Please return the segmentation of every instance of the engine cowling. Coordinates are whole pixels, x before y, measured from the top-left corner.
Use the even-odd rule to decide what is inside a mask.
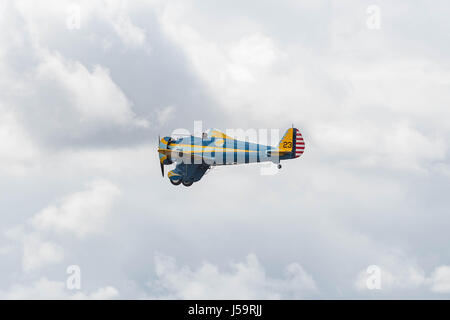
[[[175,181],[177,182],[182,180],[183,178],[183,176],[179,173],[174,170],[168,172],[168,177],[171,181]]]
[[[172,138],[170,137],[165,137],[161,139],[159,143],[159,153],[160,163],[164,165],[169,165],[173,163],[169,152],[167,152],[165,151],[169,149],[170,142],[171,144]]]

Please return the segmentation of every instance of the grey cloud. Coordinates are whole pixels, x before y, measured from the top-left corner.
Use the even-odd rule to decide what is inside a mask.
[[[252,289],[263,286],[264,297],[341,298],[447,297],[449,203],[448,114],[448,74],[445,36],[449,21],[443,19],[447,4],[439,1],[431,7],[422,0],[400,5],[380,0],[384,24],[378,34],[364,29],[366,2],[348,1],[347,10],[338,11],[330,1],[284,1],[275,8],[268,2],[253,4],[222,3],[219,11],[207,2],[156,2],[152,5],[130,3],[122,12],[146,37],[128,44],[113,26],[115,15],[104,11],[101,2],[80,3],[87,15],[79,30],[65,29],[65,5],[52,9],[26,10],[30,2],[8,2],[0,33],[0,111],[0,186],[3,191],[0,200],[2,235],[0,239],[1,294],[18,292],[32,298],[45,293],[66,294],[59,291],[66,278],[67,264],[79,264],[83,273],[83,296],[115,297],[115,289],[121,298],[160,298],[161,287],[148,286],[167,276],[181,276],[185,284],[197,283],[205,260],[217,270],[211,280],[235,279],[237,284],[222,293],[232,299],[235,288],[243,288],[229,262],[242,263],[253,272],[266,272],[251,286],[247,296],[261,297]],[[190,188],[176,188],[160,177],[155,137],[182,126],[190,129],[193,120],[204,120],[204,127],[233,128],[283,128],[293,122],[305,134],[306,152],[299,160],[286,162],[276,176],[261,176],[257,165],[216,168]],[[79,238],[71,232],[46,232],[36,247],[44,241],[57,245],[65,256],[47,254],[46,263],[22,273],[23,245],[15,235],[34,227],[26,221],[56,204],[57,214],[65,207],[59,201],[85,190],[85,184],[96,179],[107,180],[122,191],[101,223],[102,232]],[[409,283],[409,275],[423,274],[430,283],[375,292],[356,290],[355,279],[371,264],[385,266],[398,283]],[[317,290],[301,291],[302,283],[291,285],[284,269],[294,261],[311,277]],[[99,97],[81,96],[78,104],[68,80],[77,76],[108,93]],[[177,260],[170,272],[161,274],[154,260],[157,251]],[[162,283],[163,295],[186,298],[182,281]],[[82,109],[92,101],[107,101],[114,96],[115,111]],[[258,268],[249,268],[245,258],[252,253],[258,258]],[[342,35],[347,21],[357,31]],[[72,207],[71,214],[90,212]],[[43,68],[51,60],[56,68]],[[172,119],[164,113],[174,109]],[[415,272],[402,274],[403,267]],[[251,52],[259,54],[254,61]]]
[[[52,27],[48,29],[40,26],[41,18],[37,16],[25,4],[17,10],[12,3],[8,3],[8,9],[12,14],[4,23],[6,28],[14,28],[20,35],[20,41],[13,42],[5,47],[4,58],[8,61],[6,78],[2,80],[6,89],[3,93],[5,103],[16,110],[28,131],[41,143],[50,147],[93,147],[117,145],[133,145],[155,140],[156,134],[179,127],[191,127],[194,120],[198,119],[216,124],[220,116],[211,110],[214,105],[213,101],[190,70],[182,53],[162,36],[151,12],[147,11],[150,15],[133,18],[133,22],[146,31],[145,45],[138,48],[127,48],[120,40],[109,23],[102,18],[100,12],[86,20],[79,30],[71,30],[66,28],[60,16],[65,16],[64,5],[60,9],[53,21],[51,15],[47,23]],[[73,93],[74,89],[93,76],[98,69],[108,73],[109,79],[92,79],[92,84],[108,81],[117,86],[114,90],[124,95],[124,103],[137,118],[149,122],[147,127],[137,126],[132,123],[118,125],[105,113],[106,118],[93,121],[84,119],[76,109]],[[98,86],[86,87],[80,93],[86,102],[90,100],[93,104],[90,108],[107,108],[117,102],[112,91],[103,93],[104,97],[100,99],[93,99],[95,94],[100,95]],[[157,111],[172,105],[175,115],[170,123],[161,124],[158,122]],[[59,60],[62,70],[45,68],[48,59]],[[63,84],[54,72],[66,72],[65,77],[74,77],[73,81]],[[86,77],[75,78],[80,74],[74,68],[84,71]],[[104,48],[104,41],[111,41],[111,46]]]

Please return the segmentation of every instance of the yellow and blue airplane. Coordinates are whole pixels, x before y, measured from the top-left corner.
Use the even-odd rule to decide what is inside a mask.
[[[277,147],[268,146],[250,142],[237,140],[224,134],[220,131],[215,129],[211,130],[209,134],[203,133],[201,138],[192,136],[178,138],[166,137],[159,139],[159,146],[158,150],[162,175],[164,178],[164,165],[169,165],[175,162],[177,164],[174,170],[168,172],[168,178],[173,185],[178,185],[182,183],[185,186],[190,186],[195,182],[199,181],[211,166],[265,162],[269,161],[278,164],[278,169],[281,169],[280,160],[285,160],[297,158],[303,154],[305,147],[305,143],[300,131],[296,128],[289,128],[284,135]]]

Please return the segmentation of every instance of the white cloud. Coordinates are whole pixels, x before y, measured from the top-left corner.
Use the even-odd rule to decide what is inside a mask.
[[[4,292],[0,292],[3,299],[9,299],[13,300],[20,299],[63,299],[66,297],[65,286],[64,282],[54,281],[49,280],[46,278],[41,278],[28,285],[16,284],[11,287],[8,291]]]
[[[449,105],[450,101],[448,57],[445,41],[426,52],[424,35],[433,33],[436,40],[445,35],[445,18],[437,2],[424,21],[420,6],[404,4],[397,12],[389,2],[383,3],[383,31],[369,33],[358,29],[359,18],[364,29],[365,5],[352,6],[355,0],[339,12],[326,1],[258,3],[258,10],[249,2],[237,8],[227,2],[211,5],[209,1],[159,1],[145,2],[109,1],[81,1],[81,29],[66,29],[67,1],[0,1],[0,158],[2,227],[18,223],[24,230],[9,245],[0,247],[4,272],[1,283],[9,282],[15,271],[27,265],[26,279],[35,274],[43,275],[50,265],[65,261],[89,267],[86,288],[93,279],[144,279],[141,266],[151,264],[151,257],[141,252],[169,251],[179,262],[155,277],[153,297],[222,297],[234,295],[264,297],[314,297],[314,280],[321,284],[320,297],[333,298],[342,292],[340,299],[365,292],[354,292],[354,274],[368,261],[382,266],[383,287],[394,297],[413,292],[416,298],[447,291],[447,273],[445,265],[428,274],[412,259],[374,259],[395,245],[410,248],[421,262],[432,256],[437,265],[447,264],[446,235],[448,199],[445,195],[448,176]],[[175,188],[160,177],[156,149],[141,138],[156,137],[154,125],[208,116],[191,107],[204,102],[202,97],[207,97],[208,111],[216,117],[212,126],[269,127],[300,126],[307,142],[307,153],[299,160],[286,162],[277,176],[260,177],[256,165],[217,169],[191,188]],[[109,179],[126,194],[115,208],[95,200],[93,185],[50,204],[44,199],[60,199],[62,190],[76,190],[80,184],[98,177]],[[77,298],[117,297],[113,286],[91,291],[72,293]],[[216,263],[225,257],[237,258],[254,251],[265,265],[246,260],[227,267]],[[273,275],[275,265],[301,259],[314,274],[314,279],[297,264],[288,265],[285,276]],[[44,281],[39,285],[24,282],[15,292],[47,287],[44,291],[58,291],[58,282]],[[207,194],[210,207],[227,197],[234,200],[205,213],[205,204],[197,200]],[[80,241],[64,234],[83,236],[95,233],[107,225],[110,232]],[[171,81],[160,76],[176,77],[173,90],[158,90],[158,86]],[[132,83],[144,78],[156,87],[146,91]],[[352,28],[335,28],[334,18],[342,12],[343,24]],[[400,13],[406,10],[417,23],[412,27]],[[213,262],[197,268],[195,257],[199,256]],[[82,205],[86,199],[95,204],[95,213]],[[183,258],[187,247],[194,248],[187,264]],[[119,195],[112,188],[109,197],[114,206]],[[394,35],[407,26],[413,34]],[[175,113],[168,107],[158,110],[152,106],[177,106]],[[127,297],[136,297],[136,291],[127,287]],[[150,124],[139,116],[138,111],[149,116]],[[102,246],[102,240],[121,245]],[[219,223],[227,232],[215,232]],[[389,21],[396,21],[396,28],[389,29]],[[363,290],[365,272],[359,277]],[[127,212],[111,217],[111,211]],[[308,242],[307,246],[285,245]],[[158,266],[170,263],[162,258]],[[200,82],[193,91],[189,85]],[[349,32],[339,37],[339,31]]]
[[[232,112],[248,104],[250,98],[245,96],[257,85],[260,89],[260,84],[269,76],[270,67],[283,56],[270,37],[260,32],[243,34],[238,41],[219,42],[215,39],[209,41],[197,30],[192,26],[183,22],[184,14],[187,10],[186,6],[172,5],[165,5],[160,15],[160,23],[167,34],[185,51],[186,55],[200,78],[209,88],[220,104]],[[239,98],[244,99],[238,103]]]
[[[431,275],[429,279],[429,283],[431,287],[431,291],[439,293],[450,293],[450,266],[449,266],[443,265],[445,266],[440,266],[435,269]]]
[[[44,231],[54,231],[58,233],[62,233],[66,232],[74,234],[80,237],[94,233],[102,232],[107,217],[111,212],[115,200],[121,193],[119,188],[110,182],[105,180],[96,180],[88,185],[88,189],[84,191],[73,193],[63,198],[58,205],[51,205],[42,210],[32,218],[31,223],[36,229]]]
[[[313,278],[297,263],[293,263],[287,266],[284,278],[272,278],[268,276],[255,255],[251,254],[247,256],[244,262],[230,263],[230,271],[222,271],[216,266],[207,262],[203,263],[197,270],[191,270],[188,266],[181,267],[177,266],[174,258],[169,257],[158,254],[155,258],[155,264],[157,280],[150,284],[152,291],[161,293],[155,298],[189,299],[277,299],[301,298],[304,294],[316,293],[317,288]]]
[[[410,265],[405,264],[402,269],[389,269],[389,267],[385,267],[384,265],[380,265],[381,290],[385,290],[390,291],[394,290],[411,289],[416,289],[421,287],[426,284],[426,278],[424,273],[421,269],[416,266]],[[367,270],[362,270],[358,275],[355,284],[356,289],[360,291],[368,290],[367,284],[367,280],[371,275],[367,273]]]
[[[312,143],[317,142],[318,152],[323,153],[327,156],[351,158],[355,166],[389,168],[412,171],[424,171],[447,157],[447,138],[450,134],[450,128],[447,122],[450,99],[449,89],[450,79],[448,69],[441,68],[437,62],[423,57],[409,56],[396,61],[389,53],[388,43],[382,41],[376,51],[376,58],[368,64],[364,55],[373,56],[374,48],[361,49],[360,56],[331,53],[321,47],[311,49],[302,44],[284,43],[260,32],[252,32],[253,26],[250,20],[246,28],[240,30],[229,25],[238,41],[234,42],[225,37],[219,38],[215,35],[223,30],[223,20],[220,24],[208,18],[209,28],[200,28],[195,21],[196,14],[205,19],[192,3],[172,3],[163,4],[159,14],[160,22],[167,35],[176,42],[185,53],[199,77],[209,87],[212,94],[225,113],[239,120],[243,118],[255,122],[271,125],[280,118],[283,124],[294,122],[308,129],[306,137]],[[369,42],[373,39],[363,32],[365,28],[364,23],[360,41]],[[360,9],[355,5],[347,15],[354,14]]]
[[[115,19],[112,19],[111,22],[115,30],[120,38],[123,42],[123,43],[132,47],[137,47],[143,45],[145,42],[146,37],[144,29],[138,27],[132,23],[129,17],[120,16]]]
[[[365,121],[358,124],[353,124],[348,120],[341,123],[329,123],[325,125],[314,126],[312,131],[313,143],[327,155],[338,157],[340,161],[351,161],[355,165],[366,167],[381,167],[412,171],[427,169],[427,164],[445,160],[447,150],[447,145],[442,137],[426,135],[413,127],[410,123],[401,122],[390,125],[381,124],[376,126]]]
[[[423,288],[427,283],[427,278],[425,272],[421,266],[417,263],[415,259],[409,256],[401,250],[397,249],[395,250],[391,250],[388,254],[384,252],[376,259],[381,271],[381,282],[382,290],[388,291],[411,290]],[[367,278],[368,274],[364,271],[359,274],[360,283],[359,288],[361,290],[367,289],[365,285],[365,280],[362,286],[362,280]]]
[[[26,168],[34,165],[34,161],[40,153],[38,148],[32,140],[30,136],[24,129],[13,112],[9,112],[0,106],[0,170],[7,174],[23,174]]]
[[[158,156],[155,150],[155,144],[147,144],[133,147],[92,149],[79,149],[65,150],[62,152],[54,153],[42,159],[43,164],[43,173],[47,170],[54,170],[55,174],[65,176],[69,175],[75,178],[77,174],[82,173],[87,176],[102,175],[120,177],[124,174],[131,175],[145,175],[149,176],[154,172],[153,164],[158,162]],[[66,172],[67,167],[77,168],[77,172],[72,175]]]
[[[381,262],[378,266],[380,271],[381,289],[380,293],[405,290],[413,291],[427,289],[432,292],[441,294],[450,293],[450,266],[446,265],[437,266],[428,276],[423,269],[403,254],[397,253],[395,254],[385,255],[379,258]],[[357,291],[369,291],[367,285],[367,280],[375,275],[372,271],[362,270],[357,276],[354,284]]]
[[[157,126],[162,126],[166,124],[169,121],[174,118],[175,114],[175,107],[171,106],[169,106],[156,110],[156,114]]]
[[[22,258],[22,264],[24,272],[30,272],[44,267],[50,265],[60,263],[64,258],[64,248],[60,245],[52,241],[46,240],[47,232],[52,232],[58,234],[67,233],[82,237],[91,234],[102,232],[108,216],[111,213],[114,202],[121,192],[117,186],[106,180],[95,180],[87,185],[87,190],[73,193],[63,198],[58,205],[51,205],[45,208],[33,216],[30,220],[32,229],[28,231],[26,225],[21,225],[4,230],[4,236],[8,239],[20,243],[23,251]],[[12,252],[11,246],[5,246],[5,255]]]
[[[271,38],[265,35],[258,33],[253,34],[242,37],[237,43],[231,44],[229,48],[225,53],[227,55],[229,63],[226,67],[229,73],[229,75],[237,84],[243,84],[255,81],[260,76],[278,59],[280,55]]]
[[[24,272],[28,273],[52,264],[59,263],[64,259],[64,250],[60,245],[52,241],[46,240],[44,235],[34,231],[27,232],[24,227],[25,226],[20,225],[5,230],[3,233],[4,237],[12,242],[11,243],[3,247],[5,251],[4,254],[12,254],[20,245],[22,252],[21,251],[22,259],[22,267]]]
[[[28,299],[57,299],[94,300],[105,300],[118,298],[119,294],[118,290],[111,286],[100,288],[90,294],[83,291],[78,291],[68,290],[64,282],[62,281],[58,281],[50,280],[44,277],[34,281],[29,285],[17,284],[13,285],[6,291],[0,291],[0,298],[9,300]]]
[[[32,217],[31,222],[32,231],[27,231],[28,227],[21,225],[7,229],[4,233],[5,237],[21,244],[23,249],[22,258],[22,265],[24,272],[28,273],[44,267],[62,262],[65,255],[63,246],[53,241],[46,240],[47,232],[53,232],[58,234],[65,233],[73,234],[79,237],[95,233],[102,232],[106,220],[112,209],[112,205],[121,192],[117,186],[106,180],[96,180],[89,184],[87,190],[71,194],[63,198],[58,205],[49,206]],[[118,294],[113,287],[107,287],[89,296],[78,294],[77,298],[83,298],[102,299],[116,296]],[[52,282],[48,283],[44,281],[44,288],[47,284],[56,290],[58,287]],[[4,254],[10,254],[14,248],[8,246]],[[17,289],[21,292],[23,288],[19,286]]]
[[[101,22],[110,27],[110,30],[116,34],[124,46],[134,48],[140,47],[145,44],[146,37],[145,30],[135,25],[130,14],[139,9],[142,3],[134,3],[131,5],[126,1],[119,1],[111,0],[106,2],[102,1],[78,1],[78,3],[71,0],[62,0],[55,4],[50,1],[43,0],[39,6],[32,1],[26,0],[24,1],[14,1],[14,8],[18,10],[23,17],[27,26],[33,33],[35,40],[40,41],[46,39],[50,34],[55,33],[54,27],[59,27],[67,29],[67,22],[75,12],[79,12],[80,29],[70,30],[74,32],[81,30],[90,28],[93,22]],[[69,10],[76,7],[76,10]]]
[[[131,15],[132,13],[140,10],[141,3],[134,3],[132,4],[127,1],[114,1],[103,2],[103,3],[94,2],[94,8],[90,14],[93,15],[108,22],[111,26],[124,45],[127,47],[136,49],[142,47],[146,42],[146,31],[142,28],[133,23]]]
[[[101,288],[94,292],[89,295],[90,299],[98,300],[113,299],[118,297],[119,295],[119,293],[117,289],[111,286],[106,286],[108,287]]]
[[[4,111],[0,119],[2,130],[0,138],[8,138],[0,148],[1,162],[16,160],[14,165],[2,166],[2,170],[19,171],[21,164],[31,157],[28,155],[39,150],[39,146],[34,146],[32,141],[51,143],[60,143],[64,140],[81,140],[112,128],[141,130],[149,127],[148,120],[137,116],[133,110],[133,103],[113,79],[109,69],[99,63],[85,64],[75,58],[64,57],[64,49],[53,45],[62,37],[77,36],[83,31],[89,30],[89,23],[94,20],[112,24],[113,29],[122,30],[123,38],[137,44],[141,38],[135,31],[139,29],[132,24],[126,12],[112,17],[110,11],[105,9],[102,2],[84,2],[79,4],[81,9],[81,28],[77,31],[66,29],[67,8],[74,3],[62,1],[55,5],[37,5],[31,1],[8,1],[0,21],[0,40],[4,43],[0,51],[0,83],[2,90],[0,97],[0,110]],[[40,125],[40,121],[45,121],[45,125]],[[106,36],[102,41],[109,41]],[[8,156],[3,155],[8,151]]]
[[[53,83],[56,85],[62,85],[73,102],[73,106],[80,116],[80,122],[93,120],[100,121],[110,121],[119,125],[128,125],[147,126],[148,122],[142,119],[137,119],[131,108],[132,104],[119,87],[115,84],[111,78],[108,70],[100,65],[96,65],[91,72],[78,61],[65,60],[60,54],[53,54],[43,51],[42,61],[37,68],[37,80]]]
[[[72,297],[72,299],[81,300],[106,300],[117,299],[119,296],[119,292],[116,288],[111,286],[107,286],[107,287],[100,288],[93,292],[89,294],[87,294],[83,292],[76,292]]]
[[[52,264],[61,262],[64,257],[64,252],[62,247],[58,244],[40,239],[39,235],[33,233],[24,236],[23,241],[23,268],[25,272],[29,272],[36,269]]]

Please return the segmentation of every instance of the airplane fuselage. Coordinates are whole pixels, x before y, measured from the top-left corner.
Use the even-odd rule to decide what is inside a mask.
[[[270,146],[233,139],[228,139],[212,137],[204,139],[197,137],[191,136],[176,140],[171,142],[167,149],[170,150],[172,158],[176,158],[183,159],[183,163],[189,163],[200,164],[203,162],[212,166],[220,165],[241,164],[261,162],[269,161],[278,162],[283,159],[283,156],[274,156],[269,152],[277,148]]]
[[[160,159],[161,169],[162,174],[164,177],[164,166],[177,162],[176,168],[168,173],[171,183],[177,185],[181,183],[188,186],[195,182],[199,181],[211,166],[256,163],[269,161],[274,163],[278,163],[278,168],[281,168],[280,160],[284,160],[298,158],[304,151],[304,141],[298,129],[294,128],[288,129],[277,147],[269,146],[261,144],[243,141],[230,137],[219,131],[213,131],[211,135],[207,136],[199,137],[192,136],[180,138],[165,137],[160,139],[158,151]]]

